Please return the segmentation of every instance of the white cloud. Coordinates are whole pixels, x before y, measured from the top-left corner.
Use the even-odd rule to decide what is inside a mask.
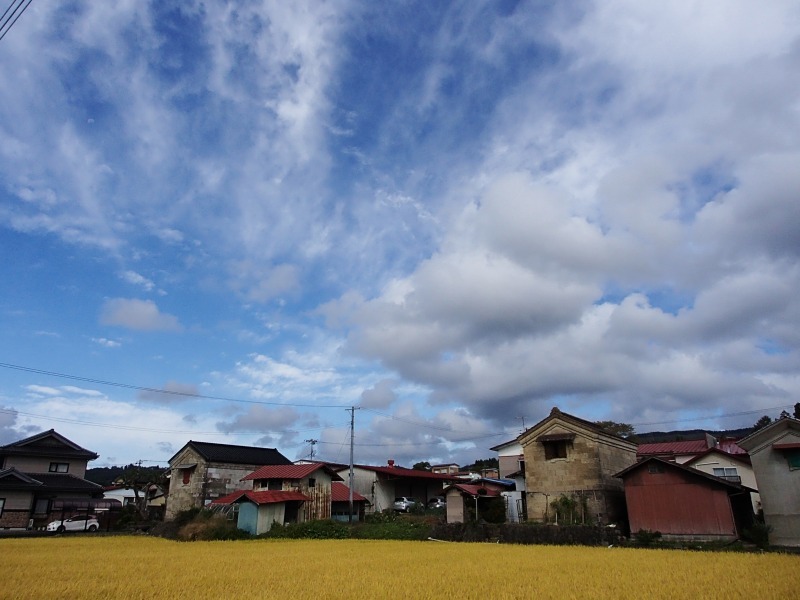
[[[182,327],[176,317],[169,314],[161,313],[155,303],[149,300],[116,298],[106,301],[102,308],[100,319],[101,324],[124,327],[130,329],[144,331],[181,331]]]
[[[152,291],[156,285],[152,281],[133,271],[129,270],[120,274],[120,277],[125,281],[133,285],[139,286],[148,291]]]
[[[92,338],[92,341],[102,346],[109,348],[117,348],[123,346],[120,342],[113,340],[105,338]]]

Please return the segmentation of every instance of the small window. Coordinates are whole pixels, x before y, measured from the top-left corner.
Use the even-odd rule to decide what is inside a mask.
[[[186,469],[182,469],[182,482],[184,485],[188,485],[190,483],[191,477],[193,470],[193,468],[184,468]]]
[[[790,470],[800,469],[800,449],[793,449],[786,452],[786,456],[787,460]]]
[[[546,460],[550,460],[562,458],[567,458],[567,440],[560,440],[558,441],[553,441],[543,442]]]
[[[520,459],[519,461],[518,459],[518,470],[524,473],[525,469],[525,461],[524,459]]]
[[[308,486],[309,488],[313,488],[316,486],[316,482],[315,478],[309,478],[308,481]]]
[[[265,486],[267,490],[281,491],[283,487],[282,480],[278,479],[269,479],[266,486],[262,485],[262,490]]]
[[[38,515],[45,514],[49,513],[50,504],[50,500],[45,498],[46,499],[37,499],[34,508],[34,513]]]
[[[662,464],[655,462],[651,462],[648,466],[648,472],[652,474],[659,474],[664,473],[664,467]]]
[[[64,463],[52,462],[49,466],[49,472],[54,473],[68,473],[69,469],[69,463]]]

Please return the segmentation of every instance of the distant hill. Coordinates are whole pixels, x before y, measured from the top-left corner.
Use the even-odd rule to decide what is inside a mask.
[[[707,433],[718,439],[725,438],[741,439],[753,432],[754,428],[749,427],[740,429],[720,430],[715,431],[700,429],[685,430],[662,432],[636,433],[635,436],[637,442],[641,444],[646,443],[653,443],[675,441],[693,440],[702,439]]]

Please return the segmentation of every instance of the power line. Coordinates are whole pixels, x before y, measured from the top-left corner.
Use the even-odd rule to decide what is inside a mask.
[[[15,414],[42,419],[46,421],[52,421],[94,427],[100,427],[110,429],[170,434],[205,435],[210,435],[225,436],[233,434],[252,435],[265,435],[276,432],[272,431],[256,431],[258,430],[229,432],[213,431],[179,430],[171,430],[105,423],[85,420],[64,418],[21,411],[14,409],[0,409],[0,414]],[[287,429],[286,432],[291,433],[302,433],[314,431],[320,431],[329,428],[339,428],[345,424],[338,424],[325,427],[319,427],[304,429]]]
[[[83,382],[120,388],[176,396],[201,399],[243,403],[249,404],[305,408],[343,408],[340,404],[332,405],[303,403],[277,402],[250,400],[218,396],[212,396],[195,393],[155,388],[92,378],[62,373],[7,363],[0,363],[0,367],[14,370]]]
[[[792,408],[793,405],[783,405],[781,406],[744,411],[732,413],[709,415],[697,417],[652,422],[632,423],[631,426],[647,426],[699,421],[726,418],[763,413],[769,411],[782,410]]]
[[[33,0],[28,0],[25,4],[25,0],[21,0],[17,4],[17,0],[13,0],[0,19],[0,40],[2,40],[8,32],[22,15],[31,3]],[[12,7],[15,9],[9,14],[8,14]],[[22,10],[17,14],[16,13],[22,6]]]

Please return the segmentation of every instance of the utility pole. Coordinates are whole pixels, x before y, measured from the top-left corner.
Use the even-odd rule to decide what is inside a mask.
[[[304,440],[304,442],[309,443],[311,447],[310,454],[310,460],[314,461],[313,460],[315,451],[314,446],[318,441],[319,440],[311,438],[313,439],[308,439]]]
[[[354,413],[356,409],[353,405],[349,410],[351,412],[350,429],[350,449],[349,472],[349,506],[348,523],[352,525],[353,507],[353,495],[354,473]]]

